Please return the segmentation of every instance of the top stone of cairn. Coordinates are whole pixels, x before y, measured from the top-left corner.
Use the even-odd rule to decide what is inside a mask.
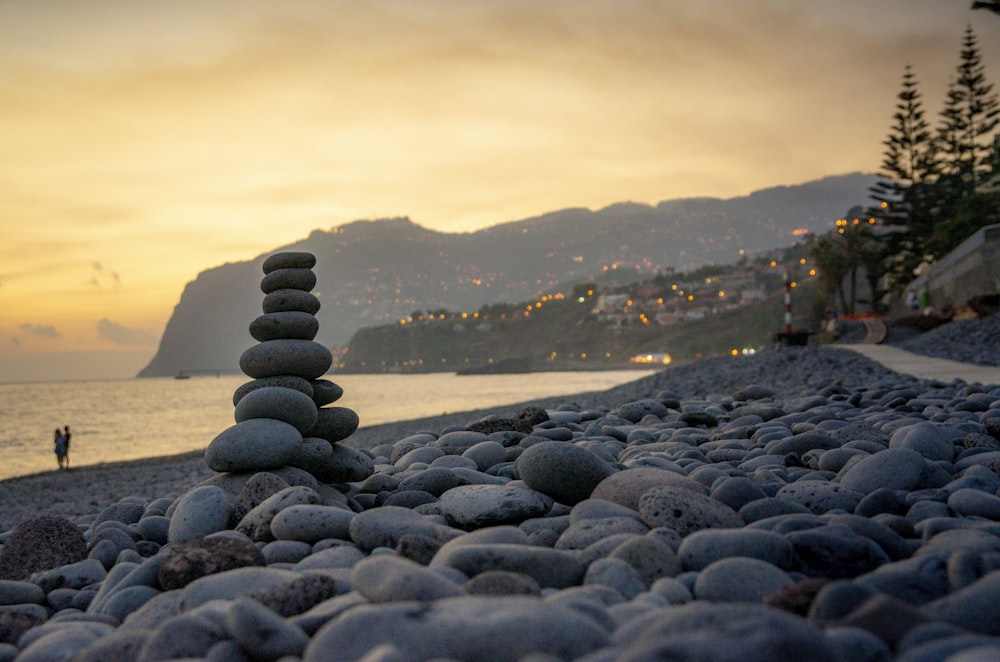
[[[278,269],[291,268],[298,268],[311,269],[316,263],[316,258],[312,253],[306,252],[297,252],[292,251],[273,254],[266,259],[262,266],[264,274],[268,274]]]

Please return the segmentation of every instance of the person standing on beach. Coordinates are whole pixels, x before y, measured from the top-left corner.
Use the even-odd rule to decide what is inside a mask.
[[[70,467],[70,450],[71,434],[70,429],[67,424],[64,428],[64,440],[65,462],[65,468],[68,470]]]
[[[54,445],[54,449],[57,459],[58,464],[60,469],[63,469],[66,459],[66,439],[62,431],[58,428],[55,429]]]

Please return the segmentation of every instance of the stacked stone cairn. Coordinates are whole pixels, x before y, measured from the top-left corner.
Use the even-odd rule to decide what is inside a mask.
[[[312,268],[316,262],[315,255],[305,252],[281,252],[269,256],[263,263],[264,276],[260,286],[264,294],[262,314],[250,323],[249,332],[258,343],[245,351],[240,357],[240,369],[253,380],[238,387],[233,396],[236,424],[220,433],[207,447],[204,458],[208,468],[224,474],[211,480],[217,484],[243,484],[258,471],[274,474],[290,484],[315,486],[317,482],[329,485],[361,480],[372,474],[373,468],[368,456],[338,443],[351,435],[358,428],[359,418],[352,409],[330,405],[343,396],[343,388],[322,378],[332,365],[332,354],[327,347],[314,341],[320,324],[315,316],[321,303],[312,292],[317,280]]]

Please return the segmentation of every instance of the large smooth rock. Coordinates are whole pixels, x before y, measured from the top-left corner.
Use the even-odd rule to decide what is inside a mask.
[[[814,662],[833,662],[838,659],[826,641],[823,631],[804,619],[784,611],[758,604],[742,603],[714,603],[700,600],[688,604],[655,610],[637,618],[615,631],[611,642],[623,648],[615,660],[686,660],[705,659],[748,662],[771,662],[776,659],[807,660]]]
[[[655,487],[643,493],[639,500],[638,511],[643,522],[651,528],[663,526],[674,530],[683,537],[695,531],[710,528],[738,528],[744,524],[738,513],[728,506],[703,494],[684,487]]]
[[[663,469],[640,467],[617,472],[602,480],[591,493],[590,498],[605,500],[637,510],[640,497],[648,490],[655,487],[679,487],[702,495],[707,491],[701,484],[686,476]]]
[[[839,484],[816,480],[802,480],[786,485],[779,489],[775,496],[804,506],[816,514],[823,514],[831,510],[839,509],[850,513],[864,497],[864,493],[851,489]]]
[[[250,335],[259,342],[278,339],[295,339],[314,340],[319,328],[319,322],[315,316],[301,311],[284,311],[286,312],[269,313],[259,316],[252,321],[249,326]]]
[[[359,425],[359,417],[351,408],[335,407],[322,407],[317,410],[317,420],[315,425],[306,432],[304,436],[324,439],[333,444],[347,438],[356,431]]]
[[[207,466],[215,472],[265,471],[269,469],[275,469],[288,465],[302,444],[302,434],[293,426],[285,422],[274,419],[257,418],[243,421],[225,430],[212,440],[206,450],[204,458]]]
[[[706,600],[714,602],[740,602],[761,603],[767,596],[777,592],[793,583],[792,577],[776,566],[763,560],[739,556],[721,559],[709,564],[699,573],[694,585],[694,597],[698,600]]]
[[[374,555],[360,562],[352,568],[350,579],[352,588],[362,594],[371,602],[378,603],[410,600],[431,601],[443,598],[463,595],[462,587],[438,572],[404,557],[384,555]]]
[[[453,526],[464,529],[471,529],[504,524],[516,524],[530,518],[542,516],[550,510],[553,504],[551,499],[539,492],[521,487],[508,485],[464,485],[449,490],[441,495],[439,502],[440,511]]]
[[[276,291],[289,289],[310,292],[316,285],[316,275],[311,269],[303,268],[280,268],[267,273],[261,281],[260,290],[266,294]]]
[[[262,342],[245,350],[239,360],[241,370],[250,377],[261,378],[282,375],[298,376],[308,380],[314,380],[326,374],[332,364],[332,354],[328,348],[311,340],[291,339],[278,339]]]
[[[226,492],[220,487],[209,485],[203,485],[190,490],[180,497],[171,517],[168,532],[168,543],[179,543],[198,538],[226,529],[229,521],[229,510]]]
[[[310,397],[314,397],[314,388],[313,383],[300,377],[285,375],[279,375],[277,376],[257,379],[244,383],[234,391],[233,398],[233,406],[237,406],[240,400],[251,391],[261,388],[274,386],[294,389],[303,393]]]
[[[746,557],[758,559],[783,569],[791,569],[793,560],[793,548],[790,542],[782,535],[769,531],[745,528],[737,529],[706,529],[692,533],[683,539],[677,553],[680,560],[686,570],[701,570],[716,561],[731,557]]]
[[[339,507],[310,504],[291,505],[276,514],[271,523],[271,530],[277,540],[296,540],[312,543],[329,538],[350,540],[350,524],[356,514],[352,511]]]
[[[278,269],[293,268],[310,269],[316,265],[316,258],[314,254],[304,251],[282,251],[271,255],[266,258],[262,264],[262,269],[264,274],[268,274]]]
[[[862,458],[846,467],[839,476],[839,482],[844,487],[867,495],[881,488],[900,490],[911,490],[919,484],[925,465],[924,457],[920,453],[908,448],[890,448]]]
[[[520,660],[537,653],[548,659],[576,659],[607,644],[608,634],[590,616],[570,607],[551,604],[532,597],[462,596],[442,599],[431,603],[413,602],[358,606],[322,627],[310,641],[303,657],[304,662],[333,662],[362,659],[375,649],[395,648],[406,653],[409,659]]]
[[[253,543],[240,538],[220,536],[192,540],[174,545],[163,551],[165,558],[158,571],[158,581],[163,588],[169,591],[183,587],[195,580],[205,576],[241,567],[265,566],[264,554]]]
[[[377,547],[395,548],[401,537],[405,535],[417,535],[443,542],[462,535],[461,531],[443,525],[412,510],[396,506],[384,506],[356,514],[349,524],[349,529],[352,541],[364,551],[370,551]]]
[[[256,542],[269,542],[276,539],[271,529],[271,522],[276,515],[286,508],[296,505],[304,505],[319,504],[322,500],[321,496],[313,489],[303,486],[290,486],[269,497],[245,515],[236,528],[237,531],[246,535]]]
[[[81,529],[65,518],[45,515],[27,520],[16,527],[0,549],[0,579],[13,580],[26,580],[33,573],[80,561],[87,557],[88,550]]]
[[[299,391],[288,388],[274,386],[261,388],[251,391],[236,404],[234,416],[237,423],[252,419],[263,418],[281,420],[295,427],[303,435],[315,425],[317,418],[317,407],[311,397]]]
[[[530,487],[553,498],[557,502],[568,505],[574,505],[589,498],[594,489],[604,479],[616,472],[616,469],[592,452],[571,443],[561,442],[542,442],[529,447],[516,459],[516,467],[519,477]]]
[[[320,300],[314,295],[308,292],[296,289],[281,289],[266,294],[263,300],[262,309],[265,314],[289,311],[299,311],[314,315],[318,312],[321,306]]]
[[[952,461],[954,457],[954,445],[946,430],[941,427],[930,422],[923,422],[897,429],[890,437],[889,448],[906,448],[916,451],[925,458],[932,461]]]

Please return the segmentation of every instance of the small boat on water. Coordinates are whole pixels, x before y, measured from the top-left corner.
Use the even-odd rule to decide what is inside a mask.
[[[181,371],[176,374],[174,378],[180,380],[186,379],[190,379],[191,375],[186,373],[182,371]]]

